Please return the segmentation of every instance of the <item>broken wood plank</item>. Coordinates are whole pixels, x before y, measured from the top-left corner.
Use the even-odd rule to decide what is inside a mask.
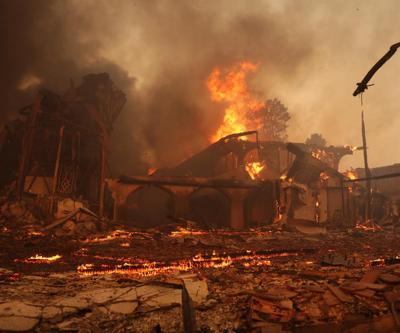
[[[369,289],[371,289],[377,291],[383,290],[388,287],[386,286],[388,285],[383,284],[371,283],[362,283]]]
[[[382,273],[384,274],[380,274],[379,279],[383,281],[383,282],[390,283],[398,283],[400,282],[400,278],[399,276],[388,273]]]
[[[378,278],[381,273],[381,270],[375,269],[377,270],[371,270],[365,273],[365,274],[360,281],[360,282],[365,283],[374,283]]]
[[[55,221],[49,225],[46,226],[42,229],[47,230],[49,230],[54,228],[60,225],[73,218],[79,213],[84,213],[97,219],[99,219],[99,217],[94,213],[90,210],[84,207],[80,207],[68,214],[64,217],[60,219]]]
[[[263,313],[269,315],[273,315],[278,316],[282,315],[277,311],[275,310],[276,306],[272,303],[265,300],[258,298],[254,297],[252,298],[252,302],[251,304],[252,310]]]
[[[384,284],[371,283],[357,282],[350,282],[352,283],[345,284],[340,286],[341,289],[352,292],[353,291],[368,289],[379,291],[384,290],[387,286]]]
[[[353,298],[350,296],[344,293],[342,290],[335,286],[328,284],[327,286],[330,291],[341,301],[347,303],[351,303],[353,302]]]
[[[392,314],[397,326],[399,327],[400,325],[400,318],[396,310],[395,303],[399,301],[400,301],[400,293],[397,293],[389,291],[384,293],[384,297],[386,300],[390,305],[391,310]]]
[[[356,295],[368,298],[370,298],[374,296],[376,292],[373,290],[369,289],[365,289],[363,290],[357,290],[353,292],[352,293]]]
[[[328,290],[324,293],[323,297],[327,305],[331,307],[331,306],[335,306],[340,304],[340,302],[338,298],[334,296],[334,294]]]

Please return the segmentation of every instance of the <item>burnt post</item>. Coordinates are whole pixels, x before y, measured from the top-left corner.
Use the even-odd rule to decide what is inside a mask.
[[[24,136],[22,144],[22,151],[18,174],[17,185],[17,196],[19,200],[21,199],[24,191],[25,183],[25,179],[28,166],[30,162],[35,137],[36,133],[37,121],[38,116],[41,111],[41,102],[42,96],[38,94],[32,107],[32,112],[28,121],[27,131]]]
[[[366,199],[365,220],[368,221],[371,217],[371,173],[368,165],[367,144],[366,138],[365,123],[364,118],[364,114],[363,110],[361,114],[362,122],[362,134],[363,146],[364,164],[366,180],[366,182],[367,194]]]
[[[104,213],[104,200],[105,190],[106,160],[106,146],[104,137],[105,133],[104,134],[101,139],[101,155],[100,176],[100,183],[99,190],[100,194],[99,199],[99,216],[102,217]]]
[[[59,141],[58,145],[56,158],[54,170],[52,189],[50,204],[50,212],[51,216],[53,215],[54,211],[55,195],[56,197],[57,188],[60,172],[60,163],[61,159],[63,142],[64,138],[64,131],[65,127],[63,125],[60,129],[59,136]]]

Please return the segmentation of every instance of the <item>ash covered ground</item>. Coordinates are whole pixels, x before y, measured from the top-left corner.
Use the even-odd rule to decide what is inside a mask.
[[[400,251],[398,227],[395,223],[382,228],[361,227],[337,230],[303,223],[277,224],[243,231],[198,229],[193,223],[183,221],[147,231],[110,224],[103,230],[71,235],[66,225],[54,231],[45,232],[29,213],[8,206],[8,216],[4,207],[1,222],[0,282],[2,291],[0,301],[0,326],[1,330],[47,332],[60,331],[101,332],[184,332],[190,329],[202,332],[347,332],[391,332],[396,331],[397,303],[400,298],[400,259],[396,256]],[[182,295],[183,286],[190,296],[190,303]],[[194,320],[187,322],[188,312]],[[21,214],[10,216],[10,211]]]

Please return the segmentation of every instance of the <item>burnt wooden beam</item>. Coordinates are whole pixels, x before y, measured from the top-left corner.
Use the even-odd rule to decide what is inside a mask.
[[[375,73],[392,57],[400,46],[400,41],[399,43],[393,44],[390,48],[388,52],[381,58],[378,61],[368,72],[362,80],[361,82],[357,83],[357,87],[355,91],[353,92],[353,96],[356,96],[365,91],[368,87],[368,83]]]

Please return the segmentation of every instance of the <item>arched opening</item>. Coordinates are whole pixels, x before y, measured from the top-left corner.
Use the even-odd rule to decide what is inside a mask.
[[[207,228],[214,227],[228,227],[230,224],[230,201],[226,195],[216,189],[210,188],[201,188],[194,191],[189,198],[189,218],[197,222],[202,226]]]
[[[173,194],[165,189],[155,186],[145,186],[134,191],[127,197],[126,201],[122,206],[120,210],[119,217],[120,219],[128,222],[132,225],[145,228],[150,228],[161,225],[170,223],[172,221],[168,218],[174,214],[174,201]]]
[[[269,183],[261,188],[256,189],[249,194],[245,201],[245,213],[246,223],[248,227],[254,226],[258,226],[264,224],[268,224],[273,222],[275,214],[275,199],[273,193],[273,185]]]

